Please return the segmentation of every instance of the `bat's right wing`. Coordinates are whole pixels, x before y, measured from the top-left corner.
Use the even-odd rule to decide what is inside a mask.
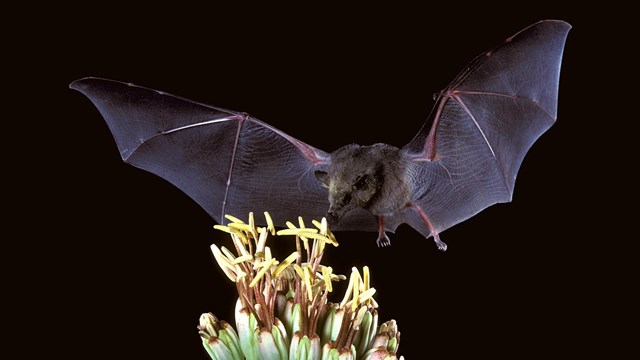
[[[324,170],[330,156],[246,114],[205,105],[154,90],[116,81],[94,78],[85,78],[72,83],[70,87],[86,95],[94,104],[107,122],[125,162],[160,176],[179,188],[197,202],[220,224],[225,224],[224,214],[230,214],[244,219],[250,211],[258,213],[269,211],[277,225],[284,226],[284,222],[299,217],[318,219],[325,215],[329,205],[327,191],[315,177],[314,170]]]
[[[508,38],[502,45],[477,57],[441,94],[430,118],[418,134],[402,151],[415,164],[414,181],[414,205],[418,207],[404,212],[404,220],[426,236],[433,235],[469,218],[492,204],[511,201],[517,173],[525,155],[532,145],[556,121],[560,66],[565,42],[570,26],[567,22],[550,20],[537,23]],[[431,223],[431,230],[421,211]]]

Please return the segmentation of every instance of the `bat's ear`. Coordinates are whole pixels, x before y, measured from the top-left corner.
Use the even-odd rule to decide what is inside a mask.
[[[317,179],[321,182],[326,186],[329,187],[329,183],[330,179],[329,175],[326,171],[322,171],[318,170],[314,172],[314,173]]]

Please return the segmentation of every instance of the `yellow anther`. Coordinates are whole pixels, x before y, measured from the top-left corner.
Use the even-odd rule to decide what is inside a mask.
[[[276,277],[287,267],[295,261],[296,261],[298,257],[298,252],[294,252],[291,254],[283,261],[277,266],[273,274],[274,277]]]
[[[254,239],[258,239],[258,235],[256,229],[254,219],[253,212],[250,212],[249,215],[249,230],[252,235]]]
[[[297,228],[293,228],[285,229],[277,231],[277,235],[279,236],[288,235],[295,235],[300,236],[300,233],[304,233],[303,236],[309,236],[309,234],[317,233],[318,231],[317,229],[309,228]]]
[[[264,214],[267,224],[267,228],[273,236],[274,235],[276,234],[274,223],[270,215],[266,210],[264,213]]]
[[[252,256],[249,254],[241,256],[240,256],[232,260],[231,263],[235,265],[246,261],[250,261],[253,260],[253,256]]]
[[[324,267],[320,270],[322,271],[322,276],[325,284],[325,288],[326,288],[328,292],[332,292],[332,280],[331,282],[332,268],[330,267]]]
[[[359,294],[358,299],[358,303],[362,304],[363,303],[368,302],[368,300],[371,300],[372,296],[375,294],[376,290],[375,288],[370,288],[365,291]]]
[[[252,229],[251,229],[250,225],[242,223],[231,223],[227,226],[231,229],[235,229],[240,230],[245,232],[250,233]]]
[[[276,258],[271,259],[260,264],[260,265],[264,266],[262,268],[251,282],[248,287],[254,287],[258,282],[270,268],[276,260],[274,259]]]
[[[234,223],[243,223],[245,222],[231,215],[227,214],[225,216],[226,220],[227,219]]]
[[[313,291],[311,281],[311,272],[308,266],[303,267],[304,278],[303,279],[306,285],[307,294],[310,301],[313,299]]]

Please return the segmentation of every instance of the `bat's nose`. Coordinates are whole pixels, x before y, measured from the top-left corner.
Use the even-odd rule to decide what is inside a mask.
[[[327,220],[329,225],[335,225],[339,224],[341,219],[350,211],[355,208],[354,203],[350,201],[350,195],[348,195],[349,200],[345,204],[345,201],[335,202],[331,204],[328,210],[327,215]]]

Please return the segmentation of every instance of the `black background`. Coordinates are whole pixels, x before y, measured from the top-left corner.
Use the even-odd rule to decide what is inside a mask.
[[[414,135],[433,107],[432,94],[445,87],[470,59],[528,25],[545,18],[565,19],[574,26],[567,40],[561,76],[558,121],[531,149],[520,170],[513,203],[493,206],[440,235],[450,248],[445,254],[406,225],[399,228],[389,248],[377,249],[374,233],[338,233],[339,247],[328,252],[325,259],[337,272],[348,274],[352,266],[370,266],[382,321],[396,318],[402,335],[400,354],[409,359],[479,357],[509,358],[607,356],[622,353],[633,337],[621,327],[632,322],[630,291],[637,283],[637,266],[629,260],[636,253],[626,248],[635,234],[621,231],[629,222],[611,199],[632,205],[636,192],[625,190],[624,180],[632,177],[633,161],[617,162],[635,152],[634,144],[608,134],[611,127],[629,132],[632,117],[619,115],[624,91],[608,82],[627,79],[613,73],[624,69],[630,43],[624,39],[626,23],[594,9],[559,10],[552,5],[468,8],[456,3],[412,9],[401,5],[371,7],[314,5],[273,8],[210,6],[205,8],[153,5],[143,9],[109,2],[84,8],[55,6],[14,12],[20,20],[9,32],[6,73],[12,95],[6,105],[20,113],[4,133],[6,197],[12,213],[4,219],[8,229],[6,257],[7,313],[17,320],[12,334],[26,358],[58,354],[68,358],[173,358],[206,359],[196,328],[199,315],[209,311],[231,322],[235,289],[218,268],[209,251],[210,243],[229,244],[226,237],[212,229],[214,222],[191,199],[163,180],[122,163],[108,128],[88,99],[67,88],[71,81],[89,75],[131,82],[225,108],[244,111],[328,152],[348,143],[405,145]],[[271,240],[272,248],[281,253],[290,251],[285,241]]]

